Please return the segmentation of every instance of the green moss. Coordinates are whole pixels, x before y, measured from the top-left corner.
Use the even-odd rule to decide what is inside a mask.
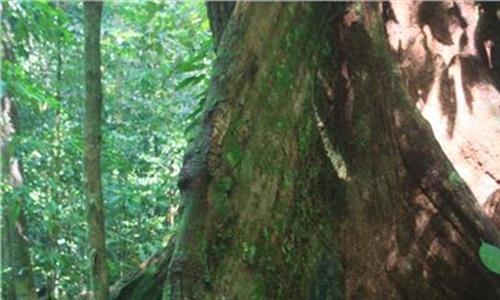
[[[216,183],[216,189],[218,194],[220,194],[224,195],[228,193],[232,187],[234,182],[232,178],[228,176],[226,176],[222,178]]]
[[[243,242],[241,246],[242,248],[242,257],[244,262],[250,265],[253,265],[255,262],[255,258],[257,250],[256,246],[252,244],[247,242]]]
[[[464,185],[465,184],[463,180],[460,176],[456,171],[453,171],[449,174],[448,179],[454,187],[459,187]]]
[[[294,186],[294,174],[292,170],[288,171],[285,171],[284,175],[283,176],[283,181],[282,185],[283,189],[287,189],[285,190],[292,189]]]
[[[251,299],[253,300],[257,300],[266,299],[265,294],[265,286],[262,281],[263,280],[261,276],[257,275],[257,279],[253,289],[252,292]]]
[[[298,143],[299,141],[299,152],[302,156],[306,155],[308,150],[309,150],[312,143],[312,137],[314,133],[313,130],[315,130],[313,122],[311,118],[308,118],[305,122],[305,123],[299,130]]]
[[[356,142],[361,146],[364,147],[370,144],[371,142],[370,116],[365,115],[358,118],[357,119],[354,126],[354,132],[356,136],[357,140]]]
[[[246,154],[242,159],[240,170],[240,175],[239,177],[242,182],[250,182],[254,177],[254,163],[253,158],[250,154]]]
[[[239,147],[235,145],[225,154],[226,161],[227,161],[230,167],[234,168],[240,162],[242,154],[241,155],[241,151]]]
[[[268,227],[267,226],[263,228],[262,231],[262,236],[264,240],[265,241],[267,241],[265,242],[269,241],[270,237],[270,235]]]
[[[234,179],[230,176],[223,176],[214,183],[213,190],[213,203],[215,210],[216,215],[212,216],[212,222],[219,225],[217,225],[217,229],[216,236],[218,241],[225,241],[229,240],[232,236],[232,231],[225,228],[230,225],[234,216],[233,209],[230,202],[228,201],[229,195],[235,184]],[[217,244],[215,247],[219,247]],[[219,251],[224,249],[218,249]]]
[[[305,10],[301,4],[286,4],[290,9],[279,13],[280,20],[289,20],[284,29],[279,21],[275,36],[278,38],[269,42],[267,51],[255,50],[259,68],[254,81],[238,77],[234,70],[245,69],[235,58],[229,67],[220,61],[220,76],[231,73],[237,78],[231,82],[235,86],[227,86],[226,78],[221,78],[213,84],[225,87],[214,91],[213,100],[226,101],[231,118],[221,142],[221,159],[219,169],[209,186],[208,194],[215,209],[210,209],[203,225],[211,226],[203,232],[209,240],[198,240],[200,261],[209,262],[210,266],[202,266],[217,273],[203,275],[205,283],[213,280],[216,289],[225,284],[213,278],[226,277],[234,271],[225,269],[243,264],[245,275],[231,283],[230,296],[260,299],[284,299],[288,298],[309,299],[311,294],[308,284],[321,280],[322,270],[319,265],[331,266],[330,262],[324,264],[323,254],[329,250],[326,245],[331,245],[331,230],[326,233],[317,225],[332,222],[331,215],[326,208],[324,190],[318,191],[318,180],[322,176],[325,162],[320,137],[312,111],[311,100],[317,96],[315,76],[318,66],[326,62],[319,58],[331,57],[333,49],[328,39],[322,46],[317,43],[324,39],[314,38],[329,30],[325,24],[318,24],[315,15],[321,13],[320,9]],[[263,199],[249,201],[248,193],[250,188]],[[244,88],[240,91],[234,91],[244,80]],[[257,120],[253,123],[245,123],[245,115],[249,116],[246,120]],[[299,17],[307,22],[294,22]],[[266,183],[256,179],[266,178]],[[324,282],[334,280],[330,276]]]

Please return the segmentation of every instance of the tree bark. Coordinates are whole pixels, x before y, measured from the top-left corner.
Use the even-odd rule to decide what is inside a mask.
[[[2,201],[1,225],[2,243],[2,290],[0,294],[8,300],[15,299],[36,299],[36,295],[29,249],[29,242],[24,207],[23,174],[21,161],[15,154],[15,144],[14,140],[20,129],[19,120],[15,104],[6,91],[0,97],[0,181],[2,185],[0,192]],[[5,34],[2,39],[2,58],[4,62],[13,64],[14,58],[8,38],[10,30],[8,20],[2,20],[2,28]],[[8,5],[5,1],[1,6],[0,12],[4,12]],[[3,273],[8,267],[10,272]]]
[[[500,65],[497,58],[500,54],[500,40],[497,34],[500,30],[500,21],[495,13],[500,7],[499,3],[488,3],[477,5],[471,2],[445,3],[419,3],[385,2],[387,14],[385,28],[390,48],[394,58],[400,67],[403,80],[408,89],[411,102],[416,105],[433,128],[434,135],[459,174],[467,184],[480,204],[486,205],[486,200],[491,198],[490,205],[495,206],[494,202],[500,202],[500,198],[494,197],[496,191],[500,191],[500,127],[498,121],[500,117],[500,79],[498,75],[500,71]]]
[[[23,181],[22,168],[20,160],[13,155],[13,138],[18,131],[18,122],[16,110],[14,102],[6,95],[1,99],[1,126],[0,130],[1,134],[1,152],[2,182],[8,190],[2,191],[2,249],[4,252],[2,258],[3,261],[2,268],[11,268],[2,282],[12,286],[12,289],[7,286],[7,299],[36,299],[35,287],[33,279],[33,275],[29,251],[29,242],[25,216],[24,211],[24,193],[22,189]],[[14,298],[8,298],[14,296]]]
[[[235,2],[213,1],[215,2],[206,2],[207,14],[210,20],[210,26],[213,36],[215,47],[217,50],[218,45],[228,21],[231,15],[233,10],[234,10]]]
[[[161,299],[163,291],[162,287],[167,278],[168,268],[174,248],[175,242],[175,236],[170,239],[167,247],[158,252],[141,265],[139,269],[129,274],[114,284],[111,288],[111,299],[122,300],[147,299]]]
[[[434,136],[430,125],[424,120],[411,101],[408,84],[388,45],[384,22],[387,18],[387,6],[375,3],[237,3],[218,44],[218,57],[199,135],[187,153],[179,182],[184,202],[182,226],[176,238],[172,255],[165,265],[169,267],[163,290],[163,299],[493,299],[500,297],[500,277],[488,271],[480,262],[477,254],[481,239],[500,246],[499,230],[485,215],[466,184],[459,177]]]
[[[104,210],[101,182],[101,168],[100,159],[101,149],[102,97],[101,74],[100,37],[100,32],[102,8],[102,2],[84,2],[85,18],[85,76],[86,94],[84,131],[85,139],[84,160],[85,186],[87,201],[87,207],[90,249],[89,256],[90,262],[91,282],[94,298],[100,300],[107,300],[109,296],[108,276],[106,262]]]

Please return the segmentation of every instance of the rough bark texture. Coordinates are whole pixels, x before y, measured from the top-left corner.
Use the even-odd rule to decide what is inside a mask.
[[[185,201],[185,215],[170,267],[169,279],[164,295],[175,299],[212,297],[239,298],[281,298],[286,297],[309,298],[317,293],[317,297],[341,294],[334,282],[340,282],[340,263],[337,254],[329,249],[333,242],[333,224],[329,220],[337,218],[334,202],[329,200],[335,193],[335,174],[331,168],[320,168],[329,164],[316,128],[311,100],[315,97],[315,73],[321,63],[321,49],[329,49],[328,20],[339,13],[332,4],[321,7],[279,4],[237,4],[220,45],[212,88],[209,93],[206,117],[199,138],[187,154],[180,185]],[[302,22],[293,22],[299,15]],[[324,177],[333,180],[322,182]]]
[[[0,191],[0,197],[2,202],[1,225],[2,262],[1,266],[2,276],[2,291],[0,295],[7,300],[20,299],[36,299],[36,296],[31,263],[29,253],[26,221],[24,211],[24,194],[22,190],[23,178],[21,159],[15,156],[15,145],[13,141],[15,135],[19,133],[19,120],[15,104],[7,93],[1,94],[0,107],[0,181],[3,186]],[[11,63],[15,60],[10,48],[8,20],[2,20],[2,30],[4,34],[2,38],[2,60],[6,63]],[[1,3],[0,13],[7,8],[7,3]],[[4,273],[5,269],[11,270]]]
[[[111,288],[111,299],[122,300],[146,299],[151,300],[161,299],[163,291],[162,287],[167,278],[168,268],[174,248],[175,242],[175,237],[172,237],[169,242],[166,248],[158,252],[141,265],[139,269],[116,282]]]
[[[207,12],[209,19],[211,20],[210,25],[211,29],[214,39],[215,48],[217,48],[225,28],[235,6],[235,2],[217,2],[206,2]]]
[[[401,69],[403,80],[408,89],[411,102],[415,104],[432,126],[435,136],[457,171],[471,189],[477,200],[482,204],[490,197],[491,202],[499,202],[500,198],[491,199],[500,188],[500,92],[500,21],[500,3],[476,4],[472,2],[421,3],[396,1],[385,4],[386,18],[385,27],[392,52]]]
[[[391,13],[386,4],[362,3],[351,5],[336,3],[237,3],[220,41],[214,75],[199,136],[187,154],[179,183],[185,206],[181,229],[176,239],[163,292],[163,299],[495,299],[500,298],[500,277],[483,268],[477,254],[481,239],[500,245],[499,230],[485,215],[467,186],[461,180],[435,138],[430,127],[412,103],[411,90],[414,86],[393,57],[386,36],[386,22]]]
[[[106,261],[104,219],[104,207],[101,184],[101,167],[100,163],[101,145],[102,101],[100,44],[100,30],[102,7],[102,2],[84,2],[85,16],[85,74],[86,92],[84,129],[85,133],[84,167],[89,233],[90,250],[89,255],[90,261],[91,283],[95,299],[104,300],[109,299],[108,280]]]

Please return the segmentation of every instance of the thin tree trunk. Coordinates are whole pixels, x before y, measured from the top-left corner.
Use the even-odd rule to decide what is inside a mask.
[[[0,180],[6,189],[1,191],[2,205],[2,251],[6,250],[2,255],[2,270],[7,267],[12,269],[7,276],[2,278],[2,287],[7,283],[6,299],[36,299],[36,295],[28,244],[29,244],[24,208],[23,175],[21,160],[15,156],[13,139],[19,132],[19,120],[15,104],[9,96],[7,92],[1,96],[0,111],[0,162],[1,176]],[[11,43],[8,39],[10,28],[7,20],[2,20],[2,26],[5,34],[2,39],[3,53],[2,58],[5,62],[14,63],[15,58],[10,47]],[[2,2],[2,12],[7,8],[7,2]]]
[[[26,221],[24,213],[24,194],[22,190],[23,181],[22,168],[20,160],[13,156],[12,147],[12,139],[18,131],[18,120],[15,105],[9,97],[5,95],[1,101],[1,147],[1,151],[2,183],[13,189],[2,193],[2,235],[2,239],[3,249],[7,249],[4,254],[2,268],[8,267],[12,270],[2,279],[4,284],[11,285],[12,290],[7,286],[7,292],[11,298],[14,293],[16,299],[36,299],[35,289],[29,252]]]
[[[95,299],[104,300],[109,298],[108,276],[106,262],[104,210],[101,182],[101,166],[100,162],[101,146],[102,100],[100,43],[100,33],[102,6],[102,2],[84,2],[85,18],[85,72],[86,92],[84,129],[85,137],[84,167],[85,171],[88,223],[89,228],[91,285]]]
[[[15,300],[15,292],[13,284],[7,284],[7,282],[11,283],[12,279],[9,272],[3,273],[3,269],[10,268],[10,265],[6,262],[10,262],[11,260],[10,248],[11,242],[9,238],[10,234],[7,224],[8,220],[5,218],[6,214],[2,210],[1,221],[1,250],[1,254],[2,264],[1,265],[2,273],[0,277],[0,295],[6,300]],[[1,195],[3,197],[3,191]],[[4,208],[1,209],[4,210]]]
[[[63,54],[64,48],[62,32],[58,34],[56,42],[56,48],[55,94],[55,98],[58,104],[55,112],[54,123],[54,131],[52,153],[53,164],[51,164],[51,177],[56,183],[48,187],[48,193],[51,197],[58,207],[62,207],[61,198],[61,192],[64,186],[61,180],[61,175],[62,165],[61,163],[63,146],[62,145],[61,111],[63,106],[61,92],[62,82]],[[54,264],[48,272],[46,280],[46,293],[48,298],[52,300],[52,297],[59,298],[60,290],[58,283],[61,270]],[[52,231],[48,232],[48,241],[47,245],[49,252],[60,252],[60,247],[57,242],[60,231],[56,225]],[[54,9],[60,10],[64,13],[63,2],[57,1],[53,3]],[[53,215],[53,223],[60,223],[59,215]],[[59,29],[64,27],[59,17],[56,23]]]
[[[20,160],[13,155],[13,147],[12,140],[15,135],[19,131],[18,118],[14,102],[5,94],[1,101],[0,129],[1,135],[1,182],[11,189],[10,191],[2,191],[2,234],[6,234],[2,238],[2,243],[5,243],[3,250],[6,249],[5,258],[6,267],[10,267],[11,271],[6,280],[12,284],[17,299],[35,299],[36,296],[31,264],[28,248],[29,241],[27,235],[27,229],[24,211],[24,194],[22,190],[23,181],[22,166]],[[10,290],[9,294],[13,294]]]

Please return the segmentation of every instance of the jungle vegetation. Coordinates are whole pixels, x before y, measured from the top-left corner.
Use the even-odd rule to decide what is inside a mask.
[[[355,2],[293,3],[129,1],[121,2],[39,1],[4,0],[1,4],[1,36],[2,48],[0,137],[1,155],[1,299],[372,299],[498,299],[500,292],[500,155],[494,141],[500,138],[500,5],[468,2]]]

